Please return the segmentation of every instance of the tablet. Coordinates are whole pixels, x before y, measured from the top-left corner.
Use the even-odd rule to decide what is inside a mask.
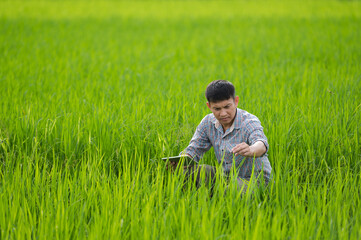
[[[181,155],[183,156],[178,156],[168,157],[162,158],[162,160],[167,161],[174,162],[178,162],[182,161],[184,163],[182,164],[188,165],[192,165],[196,163],[192,158],[186,155]]]

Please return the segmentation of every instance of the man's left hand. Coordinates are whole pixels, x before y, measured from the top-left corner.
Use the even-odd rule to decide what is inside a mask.
[[[266,153],[267,150],[263,142],[262,141],[258,141],[253,144],[254,145],[249,146],[247,143],[243,142],[237,145],[233,148],[232,147],[232,152],[236,155],[234,156],[241,155],[247,157],[259,157]]]
[[[247,157],[253,157],[255,153],[254,152],[248,144],[244,142],[241,143],[237,145],[233,148],[232,147],[232,152],[236,155],[234,156],[241,155]]]

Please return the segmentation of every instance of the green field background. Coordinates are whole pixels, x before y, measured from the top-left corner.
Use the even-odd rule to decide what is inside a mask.
[[[0,1],[0,239],[72,239],[76,238],[107,239],[358,239],[361,235],[360,171],[361,155],[361,1],[118,1]],[[203,91],[209,82],[218,79],[226,79],[234,83],[240,100],[239,107],[259,117],[270,144],[269,157],[273,170],[273,180],[266,189],[255,189],[242,196],[232,185],[225,195],[222,184],[211,198],[206,188],[182,190],[183,174],[168,172],[160,158],[169,155],[176,155],[185,148],[202,118],[209,113]],[[200,162],[217,165],[212,149]]]

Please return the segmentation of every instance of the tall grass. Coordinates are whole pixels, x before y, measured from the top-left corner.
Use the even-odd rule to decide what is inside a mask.
[[[315,2],[173,2],[9,2],[0,2],[0,239],[23,238],[122,238],[261,239],[306,239],[357,239],[361,237],[360,191],[361,81],[360,2],[319,1]],[[177,154],[186,147],[198,123],[208,111],[205,104],[204,89],[213,79],[227,79],[233,82],[240,97],[240,107],[258,116],[262,123],[270,143],[269,155],[274,177],[267,189],[257,189],[241,196],[232,181],[225,195],[226,183],[219,183],[212,198],[207,187],[183,189],[184,176],[179,173],[168,173],[160,157]],[[212,149],[203,159],[202,163],[217,165]]]

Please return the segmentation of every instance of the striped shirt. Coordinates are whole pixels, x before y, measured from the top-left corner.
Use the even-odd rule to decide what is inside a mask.
[[[256,176],[263,171],[265,180],[268,181],[271,175],[271,167],[267,156],[267,152],[269,148],[268,142],[263,130],[261,123],[257,117],[241,109],[237,108],[235,119],[231,127],[224,132],[222,126],[212,113],[205,116],[197,128],[187,148],[181,152],[181,154],[188,153],[197,163],[202,158],[203,154],[209,150],[213,145],[217,161],[221,164],[224,171],[227,175],[231,170],[232,166],[235,166],[238,172],[239,178],[248,179],[251,177],[253,166]],[[252,145],[258,141],[262,141],[265,145],[267,150],[265,154],[260,157],[245,157],[240,155],[236,156],[232,153],[232,148],[243,142]]]

